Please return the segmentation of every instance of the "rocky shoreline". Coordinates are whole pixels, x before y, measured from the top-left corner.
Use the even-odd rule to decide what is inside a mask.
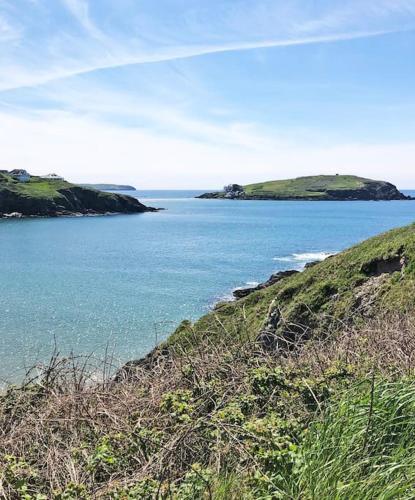
[[[41,215],[27,215],[20,212],[4,213],[0,213],[0,219],[35,219],[68,217],[72,218],[87,217],[100,217],[109,216],[124,215],[127,213],[119,212],[99,212],[91,210],[89,210],[82,212],[74,212],[68,211],[54,212],[49,214]],[[145,212],[156,212],[161,211],[166,209],[160,208],[147,207],[150,209]]]
[[[264,282],[254,286],[239,288],[234,289],[232,293],[235,299],[242,299],[255,292],[271,286],[285,278],[291,276],[300,272],[301,271],[295,270],[288,270],[286,271],[282,271],[272,274],[269,279]]]
[[[205,193],[196,197],[196,198],[201,199],[244,201],[320,201],[324,202],[341,201],[347,201],[351,202],[356,201],[415,201],[415,198],[404,194],[388,195],[381,197],[375,197],[365,192],[355,193],[357,192],[342,193],[342,195],[335,193],[327,193],[327,197],[305,196],[277,196],[255,195],[238,194],[237,196],[226,196],[221,192],[213,192],[211,193]]]
[[[232,294],[235,300],[242,299],[255,292],[269,287],[279,282],[284,279],[299,273],[316,265],[323,261],[318,260],[316,261],[312,261],[305,264],[303,270],[292,270],[280,271],[273,274],[265,282],[259,283],[254,286],[243,287],[237,288],[232,291]],[[325,260],[333,256],[334,255],[328,255]]]

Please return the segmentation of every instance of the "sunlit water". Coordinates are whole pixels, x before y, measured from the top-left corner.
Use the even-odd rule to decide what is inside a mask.
[[[163,212],[121,216],[46,219],[0,220],[0,379],[18,380],[25,368],[37,361],[48,359],[55,341],[61,353],[103,354],[108,347],[121,362],[143,356],[159,341],[163,339],[185,318],[196,319],[219,300],[229,296],[233,288],[264,280],[274,271],[301,267],[306,262],[340,250],[377,233],[415,221],[415,202],[296,202],[201,200],[192,198],[196,192],[128,192],[147,204],[167,208]]]

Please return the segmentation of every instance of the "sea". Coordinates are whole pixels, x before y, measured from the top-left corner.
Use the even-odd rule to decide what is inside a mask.
[[[148,205],[166,209],[158,212],[130,215],[0,220],[0,382],[19,382],[33,365],[47,362],[51,354],[93,356],[97,359],[110,356],[114,365],[142,357],[163,340],[185,319],[195,320],[210,310],[220,300],[231,300],[234,288],[256,285],[277,271],[302,268],[309,261],[321,260],[371,236],[415,221],[415,201],[370,202],[254,201],[204,200],[195,198],[201,191],[130,191],[125,193],[136,197]]]

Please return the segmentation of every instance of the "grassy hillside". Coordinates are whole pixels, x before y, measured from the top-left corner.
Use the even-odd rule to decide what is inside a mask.
[[[238,333],[243,325],[244,332],[252,341],[260,335],[270,343],[273,337],[279,342],[289,341],[296,337],[307,337],[312,334],[342,327],[345,322],[359,322],[382,313],[404,312],[415,308],[415,224],[407,227],[394,230],[371,239],[330,258],[321,263],[302,272],[282,280],[274,285],[254,293],[243,299],[234,302],[219,304],[213,312],[203,317],[193,325],[185,321],[170,339],[169,343],[181,342],[188,343],[190,348],[203,336],[208,332],[211,337],[223,334],[223,328],[231,335]]]
[[[284,200],[393,200],[406,199],[406,196],[399,192],[395,185],[382,181],[377,181],[349,175],[320,175],[284,180],[279,180],[240,186],[236,184],[228,186],[227,191],[215,193],[207,193],[199,197],[203,198],[259,199]]]
[[[172,338],[141,363],[130,364],[113,379],[106,375],[112,368],[108,359],[102,366],[101,376],[90,358],[61,359],[54,356],[50,364],[28,375],[28,382],[21,387],[11,387],[0,399],[0,495],[5,498],[44,499],[180,499],[285,499],[289,500],[336,499],[412,499],[415,494],[415,434],[415,357],[415,225],[375,237],[313,267],[236,302],[222,305],[193,325],[185,322]]]
[[[363,188],[368,183],[374,181],[354,176],[341,175],[327,176],[318,176],[302,177],[294,179],[273,181],[261,183],[251,184],[243,187],[247,195],[261,195],[302,197],[320,197],[325,196],[327,190],[354,190]]]
[[[0,192],[8,190],[20,195],[28,197],[42,198],[55,199],[63,196],[59,193],[59,189],[65,189],[73,185],[65,181],[57,180],[45,180],[38,177],[32,177],[29,182],[20,182],[8,175],[0,174]]]

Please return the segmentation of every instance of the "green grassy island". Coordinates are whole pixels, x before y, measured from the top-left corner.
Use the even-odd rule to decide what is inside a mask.
[[[338,200],[352,201],[357,200],[402,200],[410,198],[403,194],[393,185],[387,182],[374,180],[348,175],[322,175],[318,176],[301,177],[293,179],[272,181],[241,186],[236,184],[227,185],[223,191],[203,194],[198,198],[217,199],[264,200]]]
[[[129,185],[107,184],[82,184],[81,186],[83,187],[100,190],[107,191],[134,191],[137,189],[133,186]]]
[[[415,496],[415,292],[415,224],[377,236],[301,271],[276,275],[265,284],[233,302],[222,303],[195,323],[184,321],[177,331],[144,359],[127,364],[113,377],[97,378],[96,366],[90,367],[85,359],[53,359],[38,376],[20,387],[10,387],[0,398],[0,482],[3,498],[108,499],[297,499],[409,499]]]
[[[109,193],[72,184],[56,176],[47,176],[43,177],[31,176],[24,171],[14,171],[15,174],[3,171],[0,175],[0,216],[7,217],[40,216],[85,215],[116,213],[137,213],[156,210],[142,204],[135,198],[119,194]]]

